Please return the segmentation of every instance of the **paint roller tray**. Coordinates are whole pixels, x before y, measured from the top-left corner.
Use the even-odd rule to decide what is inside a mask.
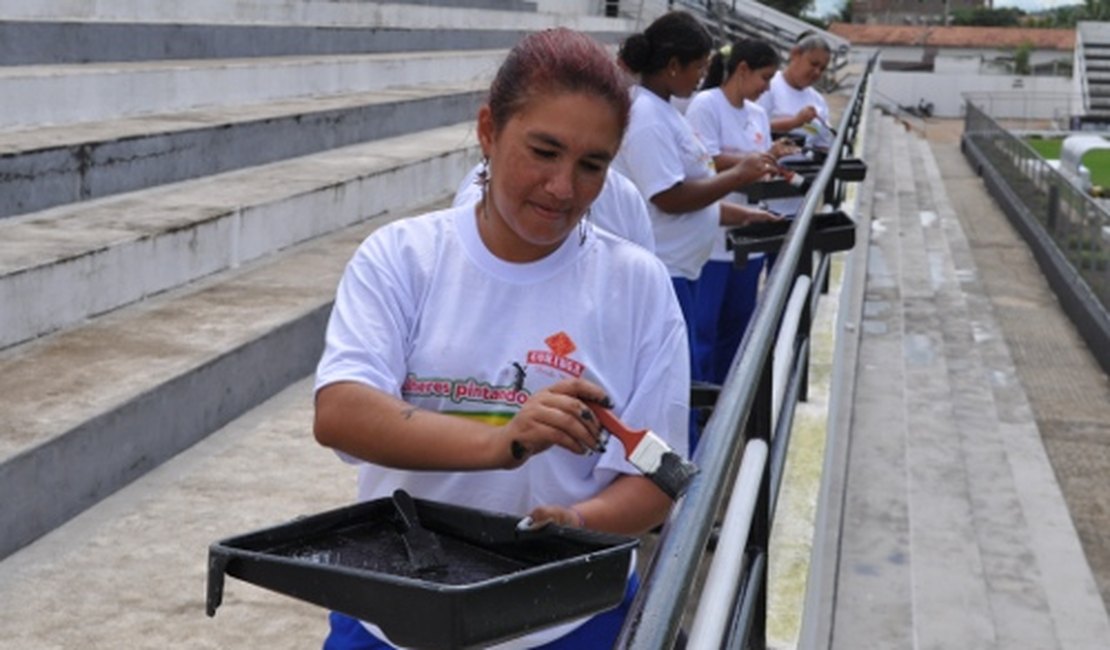
[[[728,230],[726,241],[727,248],[733,252],[735,264],[742,267],[750,253],[778,252],[793,221],[784,219],[784,221],[758,223]],[[842,211],[815,214],[813,218],[810,243],[815,249],[830,252],[850,249],[854,246],[856,223]]]
[[[398,515],[391,499],[384,498],[311,515],[287,523],[216,542],[209,547],[207,613],[212,617],[222,600],[225,575],[377,624],[396,645],[419,648],[460,648],[485,645],[614,607],[622,600],[637,539],[551,525],[535,531],[516,532],[517,517],[414,498],[419,521],[439,539],[446,567],[424,572],[414,570],[398,527]]]

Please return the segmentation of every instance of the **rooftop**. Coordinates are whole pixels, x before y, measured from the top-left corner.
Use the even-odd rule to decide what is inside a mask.
[[[923,46],[1003,49],[1015,48],[1027,43],[1038,49],[1069,51],[1074,49],[1076,38],[1074,29],[1041,29],[1017,27],[937,26],[886,25],[870,24],[853,24],[836,22],[830,25],[828,29],[831,33],[846,39],[854,45],[891,46]]]

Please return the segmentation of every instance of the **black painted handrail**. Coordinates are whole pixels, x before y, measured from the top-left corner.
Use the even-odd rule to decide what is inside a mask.
[[[693,461],[701,468],[683,499],[676,504],[660,535],[658,546],[647,568],[642,585],[623,628],[616,647],[655,650],[673,647],[707,546],[713,526],[747,441],[754,438],[771,441],[772,350],[786,305],[799,271],[811,272],[809,234],[817,209],[830,196],[843,196],[835,177],[838,161],[848,156],[865,108],[866,89],[878,56],[871,58],[841,119],[834,145],[806,195],[805,203],[788,231],[771,274],[698,445]],[[764,648],[766,620],[766,562],[753,561],[742,581],[747,585],[735,607],[734,630],[743,631],[744,639],[729,638],[729,646]],[[716,552],[747,552],[751,558],[765,557],[773,507],[770,495],[779,491],[770,482],[772,472],[765,470],[746,550],[718,548]],[[795,401],[805,393],[792,376],[783,413],[792,416]],[[804,354],[810,326],[807,313],[800,324],[798,354]],[[805,374],[805,363],[796,363],[795,375]],[[822,282],[814,282],[811,291],[819,291]]]

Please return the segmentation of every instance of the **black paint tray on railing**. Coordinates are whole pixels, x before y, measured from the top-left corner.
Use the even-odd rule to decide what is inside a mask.
[[[783,198],[802,196],[806,194],[808,187],[796,187],[780,177],[775,179],[755,182],[741,188],[749,202],[755,202]],[[833,179],[845,182],[857,182],[865,179],[867,170],[866,163],[858,159],[841,159],[834,169]],[[784,167],[797,174],[811,184],[823,167],[823,158],[821,161],[799,160],[784,160],[779,163]]]
[[[731,229],[726,234],[726,248],[733,252],[735,266],[741,267],[746,263],[749,254],[775,252],[781,248],[787,232],[792,224],[792,219],[773,222],[763,222]],[[842,211],[815,214],[811,223],[812,227],[809,236],[809,244],[813,249],[828,252],[850,249],[854,246],[856,223]]]
[[[394,503],[386,498],[336,509],[214,543],[209,547],[207,613],[212,616],[222,600],[225,573],[241,580],[376,624],[395,644],[416,648],[459,648],[483,646],[617,606],[622,600],[637,539],[551,525],[532,531],[517,531],[517,517],[418,499],[413,499],[421,524],[439,539],[446,567],[421,570],[410,563]]]

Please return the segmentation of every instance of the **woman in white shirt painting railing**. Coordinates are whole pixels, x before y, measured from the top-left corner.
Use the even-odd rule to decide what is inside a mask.
[[[664,265],[648,251],[592,225],[584,216],[599,194],[627,123],[630,103],[626,80],[604,48],[587,36],[564,28],[528,34],[509,54],[496,76],[477,120],[478,139],[487,162],[479,201],[383,225],[361,244],[340,281],[316,378],[316,439],[359,467],[358,495],[361,500],[385,498],[399,488],[419,498],[561,524],[630,535],[643,533],[662,523],[672,504],[668,496],[627,461],[620,443],[603,445],[599,425],[586,403],[605,402],[631,427],[653,429],[677,452],[685,455],[689,384],[685,326]],[[638,583],[631,566],[623,603],[613,610],[529,633],[493,647],[562,650],[613,647]],[[334,612],[325,650],[394,648],[377,626]]]

